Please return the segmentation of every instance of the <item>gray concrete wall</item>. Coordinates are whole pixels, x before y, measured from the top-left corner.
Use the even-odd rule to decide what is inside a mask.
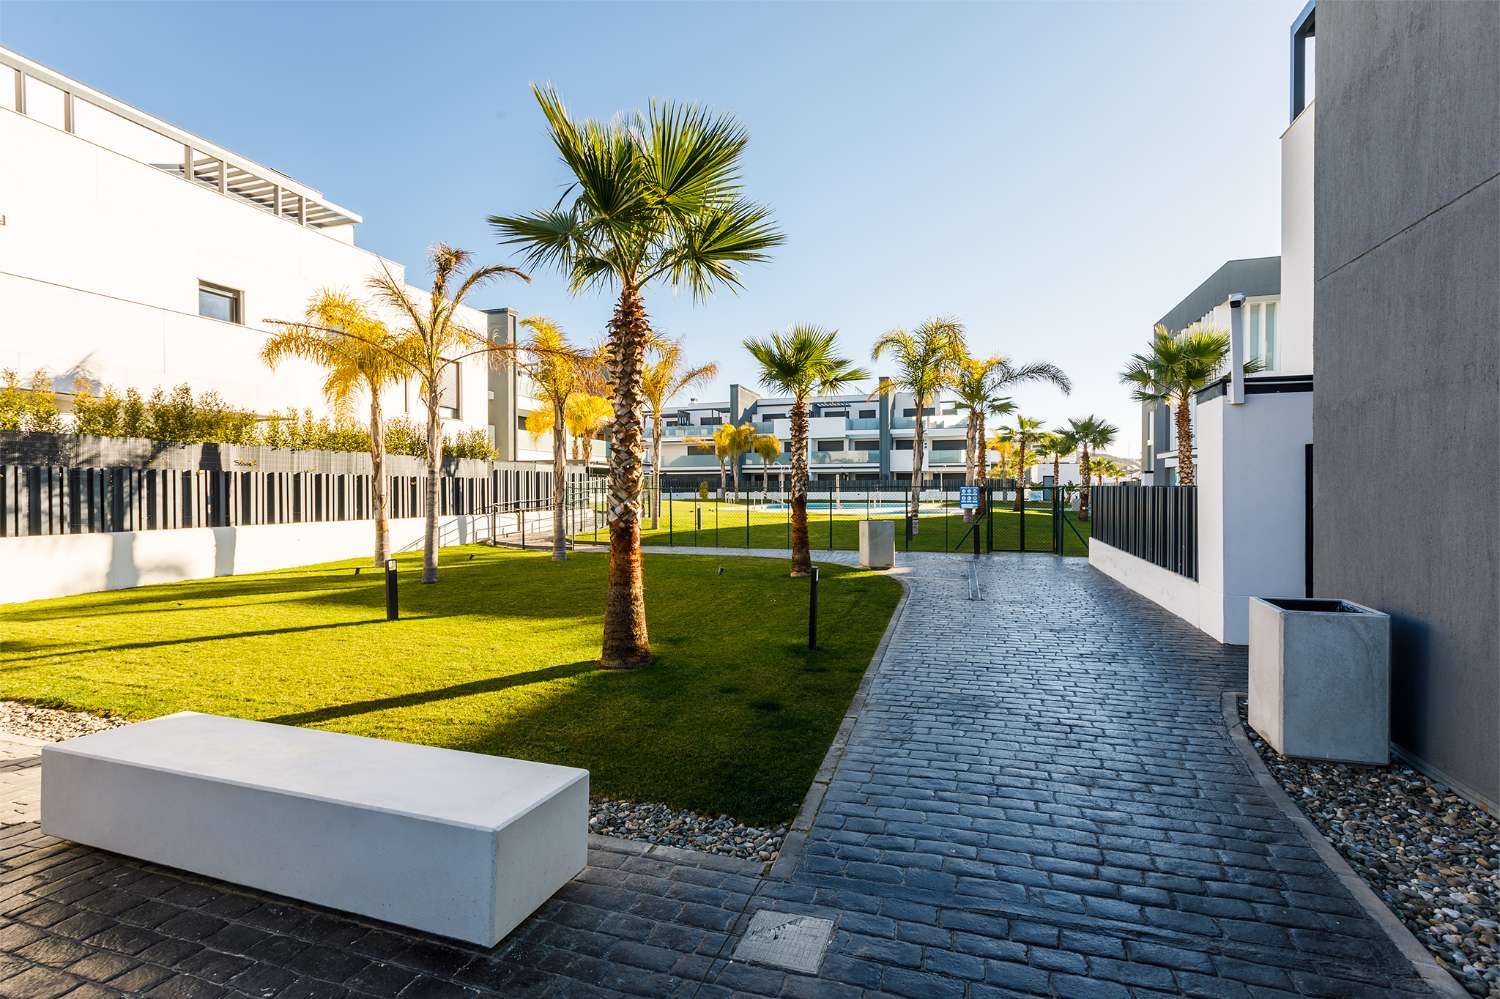
[[[1408,755],[1464,792],[1493,804],[1500,799],[1500,482],[1495,459],[1500,452],[1500,3],[1358,2],[1323,0],[1317,9],[1315,231],[1315,588],[1318,595],[1351,598],[1392,614],[1392,737]]]

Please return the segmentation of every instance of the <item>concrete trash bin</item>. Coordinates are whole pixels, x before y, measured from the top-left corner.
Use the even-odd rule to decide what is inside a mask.
[[[859,563],[862,568],[887,569],[894,566],[895,546],[894,522],[887,520],[864,520],[859,522],[858,532],[859,546]]]
[[[1382,765],[1389,762],[1389,672],[1390,616],[1350,601],[1334,599],[1251,598],[1249,604],[1249,673],[1248,712],[1250,725],[1278,752],[1288,756]]]

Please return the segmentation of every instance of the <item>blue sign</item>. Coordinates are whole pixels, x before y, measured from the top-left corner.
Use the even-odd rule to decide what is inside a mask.
[[[980,502],[979,496],[980,486],[960,486],[959,506],[963,510],[978,510]]]

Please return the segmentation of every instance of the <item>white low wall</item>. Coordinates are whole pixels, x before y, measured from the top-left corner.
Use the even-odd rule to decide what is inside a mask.
[[[0,604],[20,602],[152,584],[260,572],[373,555],[373,522],[363,521],[40,536],[0,539]],[[477,514],[439,518],[440,539],[443,545],[465,544],[489,536],[488,517]],[[421,517],[390,520],[390,543],[393,551],[420,547],[424,531]],[[540,525],[539,538],[546,532],[550,517]]]
[[[1089,564],[1123,585],[1147,598],[1220,642],[1226,642],[1221,598],[1198,582],[1091,538],[1089,544]]]

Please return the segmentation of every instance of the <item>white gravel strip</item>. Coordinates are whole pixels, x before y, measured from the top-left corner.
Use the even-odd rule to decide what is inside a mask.
[[[127,720],[114,716],[101,716],[81,711],[72,711],[39,707],[15,701],[0,701],[0,731],[47,741],[61,741],[125,725]]]
[[[1238,702],[1247,735],[1273,776],[1304,813],[1438,961],[1472,996],[1500,999],[1500,821],[1402,762],[1376,767],[1281,757],[1246,722],[1245,700]]]
[[[762,862],[775,861],[788,829],[784,825],[771,828],[745,826],[726,816],[712,818],[654,803],[637,803],[615,800],[593,800],[590,805],[590,833],[605,835]]]

